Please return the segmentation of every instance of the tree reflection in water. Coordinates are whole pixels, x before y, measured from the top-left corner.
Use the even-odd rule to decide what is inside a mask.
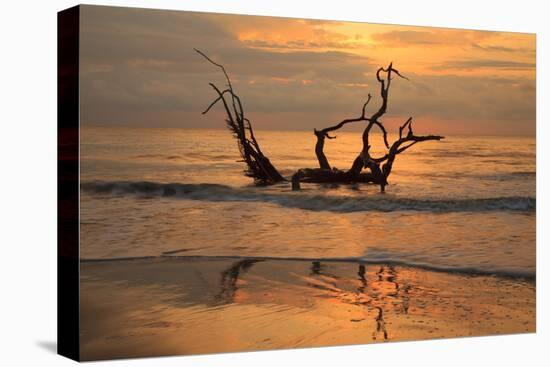
[[[256,263],[264,260],[244,259],[233,264],[227,269],[221,273],[221,280],[220,284],[221,288],[220,292],[217,298],[221,302],[230,303],[234,301],[235,295],[238,289],[237,283],[242,272],[246,272]]]
[[[336,275],[329,271],[331,264],[324,264],[320,261],[312,261],[309,275],[311,280],[306,282],[308,286],[322,292],[320,296],[333,298],[345,303],[352,304],[360,307],[364,307],[366,318],[351,319],[350,322],[360,322],[373,317],[375,324],[375,329],[371,335],[375,341],[381,334],[384,340],[389,340],[389,335],[384,317],[388,312],[402,313],[407,314],[409,310],[411,284],[405,284],[401,285],[398,281],[398,273],[393,265],[382,265],[378,271],[371,273],[372,278],[369,283],[366,264],[359,263],[356,277],[348,278]],[[257,262],[266,261],[265,259],[244,259],[236,262],[221,273],[220,291],[217,297],[218,302],[225,303],[235,302],[235,297],[239,287],[239,279],[254,266]],[[349,288],[350,282],[357,284],[355,288]]]

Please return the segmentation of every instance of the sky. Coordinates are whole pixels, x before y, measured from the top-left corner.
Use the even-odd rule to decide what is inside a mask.
[[[308,130],[330,126],[345,118],[358,117],[369,92],[373,96],[366,113],[373,113],[380,104],[379,86],[374,75],[377,69],[390,63],[410,80],[396,79],[392,82],[387,113],[380,119],[391,132],[412,115],[416,133],[495,135],[534,135],[536,123],[536,40],[534,34],[467,30],[316,20],[93,6],[81,6],[80,77],[81,123],[85,126],[136,127],[224,128],[224,116],[221,104],[206,115],[200,114],[217,96],[207,83],[212,82],[223,88],[225,82],[220,70],[208,63],[192,49],[197,48],[225,66],[232,80],[234,88],[243,101],[245,112],[257,130]],[[361,130],[362,126],[354,125],[348,130]]]

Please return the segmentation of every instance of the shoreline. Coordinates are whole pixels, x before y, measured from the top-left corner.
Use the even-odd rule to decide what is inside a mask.
[[[301,259],[217,258],[164,256],[156,258],[142,258],[129,261],[81,261],[81,358],[86,360],[214,353],[361,344],[391,341],[399,341],[536,332],[536,283],[530,280],[437,271],[381,262],[364,263],[352,261]]]
[[[443,273],[467,276],[490,276],[521,281],[536,283],[536,272],[531,272],[526,270],[484,269],[472,266],[468,266],[460,267],[456,266],[434,265],[418,262],[387,258],[371,259],[352,257],[303,257],[291,256],[287,257],[267,256],[208,255],[179,255],[177,254],[191,251],[187,248],[183,248],[178,250],[172,250],[164,252],[158,256],[153,255],[120,257],[108,258],[86,258],[80,259],[80,264],[91,263],[136,261],[138,260],[177,259],[191,261],[223,260],[232,261],[273,261],[306,262],[341,263],[347,263],[361,265],[382,265],[404,267],[439,273]]]

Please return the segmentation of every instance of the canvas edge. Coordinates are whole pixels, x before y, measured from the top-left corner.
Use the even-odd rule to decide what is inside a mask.
[[[57,226],[58,232],[57,255],[57,353],[68,358],[80,361],[79,330],[79,46],[80,6],[76,6],[57,13],[57,109],[57,196]]]

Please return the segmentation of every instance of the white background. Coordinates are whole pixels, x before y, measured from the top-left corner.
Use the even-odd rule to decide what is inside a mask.
[[[75,363],[55,354],[56,326],[56,11],[78,4],[72,0],[22,1],[4,1],[0,16],[0,92],[0,173],[0,247],[0,366],[31,366],[70,365]],[[262,366],[299,365],[332,366],[345,364],[362,365],[464,366],[471,365],[522,366],[548,364],[549,328],[549,272],[544,263],[549,261],[548,188],[543,188],[549,177],[549,116],[550,16],[545,1],[481,1],[459,0],[451,1],[389,0],[333,1],[329,2],[286,0],[262,1],[230,0],[150,1],[89,1],[90,4],[118,5],[341,20],[529,32],[537,32],[537,311],[537,334],[340,347],[268,352],[262,352],[99,362],[103,366]]]

